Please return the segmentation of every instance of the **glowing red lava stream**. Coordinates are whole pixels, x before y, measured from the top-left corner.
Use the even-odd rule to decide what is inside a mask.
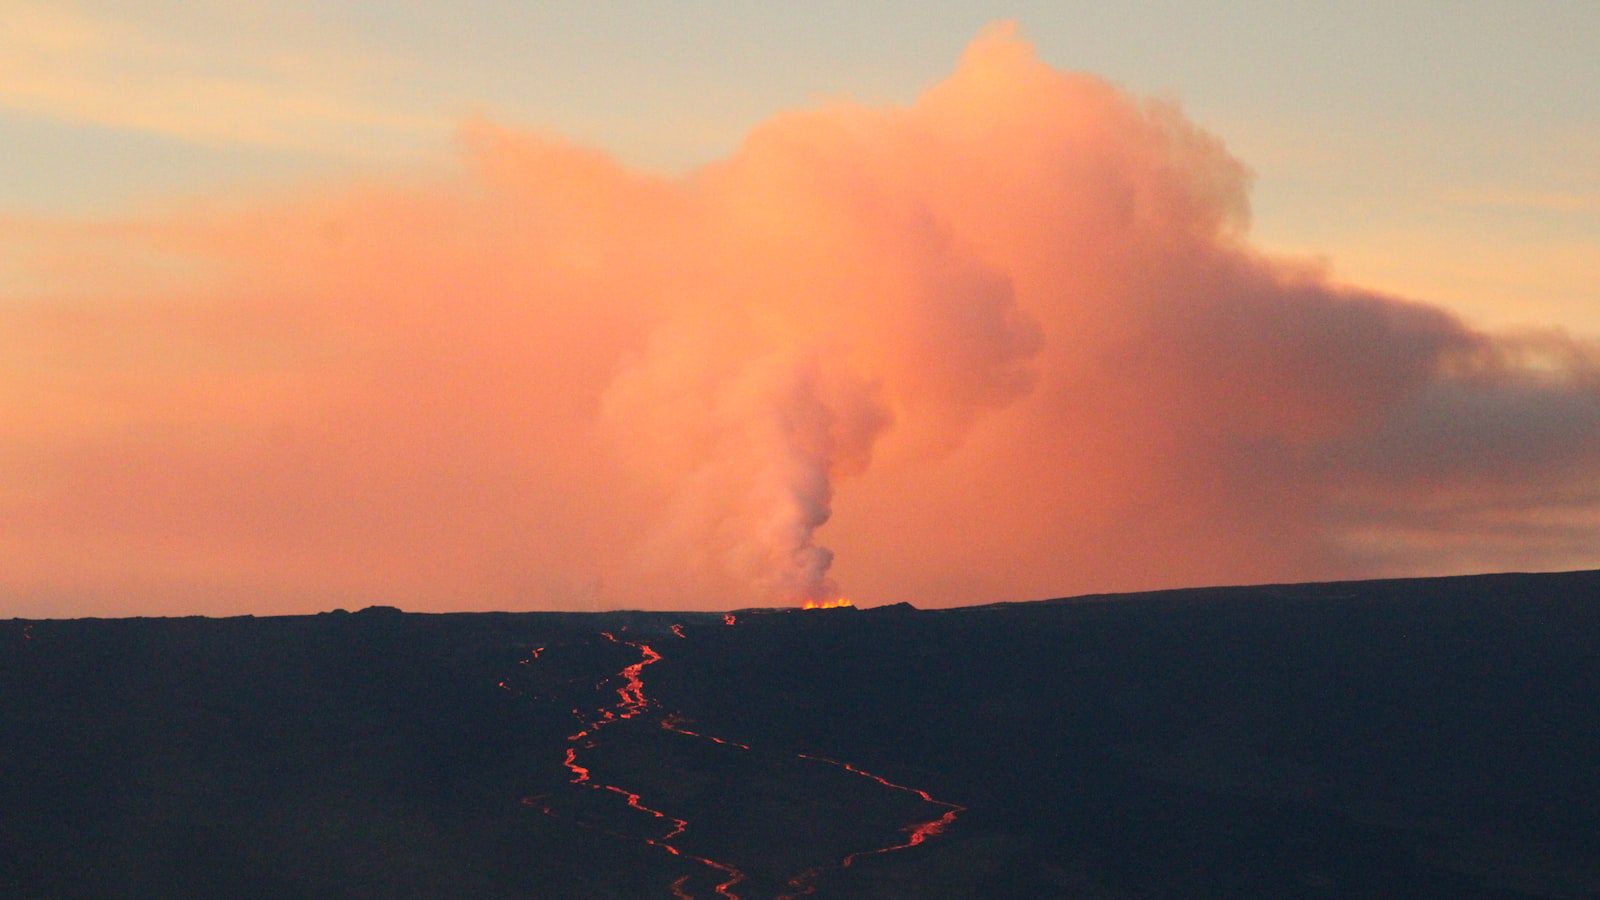
[[[675,714],[669,714],[660,721],[660,726],[665,730],[684,735],[703,739],[721,745],[735,747],[747,751],[751,749],[749,745],[735,741],[686,729],[677,724],[683,720]]]
[[[618,718],[625,719],[633,718],[648,708],[648,701],[644,698],[642,675],[643,668],[660,661],[662,656],[646,644],[633,642],[622,642],[609,632],[601,632],[602,637],[613,643],[623,643],[640,651],[644,658],[639,662],[626,667],[619,673],[626,681],[624,686],[616,691],[620,698]]]
[[[628,807],[669,823],[671,827],[661,836],[639,838],[596,826],[588,826],[618,838],[635,839],[673,855],[687,859],[728,876],[714,887],[716,894],[729,900],[740,900],[731,888],[745,880],[746,875],[734,866],[719,861],[689,853],[669,842],[687,830],[689,822],[642,803],[641,795],[618,786],[595,781],[590,769],[578,762],[578,751],[595,747],[594,734],[607,724],[636,717],[648,710],[651,704],[644,692],[643,669],[661,660],[662,656],[646,643],[619,640],[612,632],[601,632],[600,636],[611,643],[628,645],[641,653],[640,661],[624,667],[618,674],[625,683],[614,691],[620,700],[614,707],[598,710],[598,718],[586,721],[581,712],[574,708],[573,713],[583,724],[579,731],[569,736],[563,765],[571,774],[570,782],[623,797]],[[674,897],[692,897],[685,888],[690,876],[683,876],[670,884]],[[551,807],[547,804],[541,807],[544,814],[555,817]],[[538,648],[526,662],[536,659],[543,648]],[[683,638],[681,626],[673,626],[673,632]],[[535,798],[525,798],[523,802],[530,806]],[[600,689],[608,679],[603,679],[595,686]]]
[[[662,849],[671,855],[687,859],[730,876],[713,888],[717,894],[731,900],[740,900],[731,890],[733,886],[744,880],[745,875],[734,867],[711,859],[684,852],[679,847],[666,843],[664,839],[640,838],[590,823],[578,821],[576,825],[624,840],[638,840],[644,844]],[[673,881],[670,885],[675,897],[693,897],[683,889],[691,876],[685,875]],[[541,813],[552,818],[559,818],[548,804],[541,804]],[[523,798],[522,805],[533,806],[543,795]]]
[[[857,859],[865,856],[886,854],[917,846],[945,831],[967,807],[948,801],[939,800],[924,790],[896,783],[846,762],[811,754],[797,753],[798,758],[835,766],[858,776],[869,779],[887,788],[914,794],[925,802],[947,808],[946,812],[937,819],[914,823],[901,830],[909,836],[906,842],[854,852],[844,857],[838,865],[840,869],[850,868]],[[778,900],[792,900],[815,893],[815,879],[824,871],[820,868],[813,868],[802,872],[789,879],[787,883],[795,892],[779,895]]]
[[[640,795],[621,787],[596,781],[590,769],[579,762],[579,750],[594,748],[596,732],[608,724],[641,716],[653,706],[644,691],[643,670],[664,658],[646,643],[620,640],[611,632],[600,632],[600,636],[611,643],[629,646],[641,652],[641,659],[616,673],[624,683],[613,691],[619,699],[613,706],[596,710],[596,718],[587,719],[578,708],[571,711],[582,727],[569,737],[563,765],[571,774],[570,783],[623,797],[628,807],[670,824],[668,831],[659,837],[638,837],[581,821],[574,823],[622,839],[637,841],[694,862],[727,876],[713,891],[727,900],[739,900],[732,888],[748,878],[744,872],[729,864],[687,852],[670,842],[688,830],[689,822],[644,804]],[[916,795],[922,801],[946,809],[938,818],[912,823],[901,830],[908,837],[901,843],[852,852],[835,865],[839,869],[848,869],[861,857],[886,854],[915,847],[943,833],[967,807],[933,797],[928,791],[900,784],[844,761],[800,752],[794,757],[833,766],[886,788]],[[682,716],[668,712],[657,721],[661,729],[750,752],[750,745],[684,728]],[[814,893],[824,867],[812,867],[790,878],[786,883],[792,892],[780,895],[778,900],[789,900]],[[693,898],[687,888],[691,876],[684,875],[669,883],[673,898]],[[540,808],[546,816],[558,818],[547,803]],[[543,647],[534,649],[524,665],[539,657]],[[670,628],[679,638],[686,638],[679,624]],[[734,625],[735,615],[725,614],[724,624]],[[538,798],[527,797],[522,802],[531,807]],[[605,688],[608,677],[595,684],[597,690]],[[510,689],[504,680],[499,687]]]

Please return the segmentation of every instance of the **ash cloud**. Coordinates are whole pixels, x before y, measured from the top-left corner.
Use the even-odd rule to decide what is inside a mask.
[[[1,307],[0,592],[16,614],[304,610],[382,598],[415,608],[714,607],[825,598],[841,591],[936,604],[1173,585],[1595,563],[1582,535],[1600,518],[1600,369],[1593,346],[1562,334],[1489,336],[1435,307],[1333,283],[1307,264],[1265,256],[1248,243],[1248,170],[1173,107],[1135,98],[1094,77],[1050,69],[1006,26],[978,37],[951,75],[904,109],[841,104],[780,114],[755,129],[731,157],[675,179],[629,170],[596,151],[481,121],[463,127],[461,169],[451,176],[329,185],[231,205],[201,204],[121,223],[58,223],[25,242],[46,285]]]

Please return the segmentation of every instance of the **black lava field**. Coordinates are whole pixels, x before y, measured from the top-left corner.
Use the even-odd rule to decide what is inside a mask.
[[[1600,572],[1202,589],[931,610],[905,605],[801,611],[413,614],[384,607],[303,617],[0,621],[0,896],[10,897],[1035,898],[1209,897],[1600,897]]]

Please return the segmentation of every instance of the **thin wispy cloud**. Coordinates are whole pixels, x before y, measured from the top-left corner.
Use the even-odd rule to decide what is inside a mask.
[[[338,55],[287,51],[234,38],[223,46],[203,45],[158,32],[145,23],[78,11],[61,5],[11,0],[5,11],[6,28],[0,30],[0,111],[110,128],[130,129],[208,145],[239,144],[353,157],[370,156],[373,132],[415,136],[447,130],[451,121],[435,112],[405,108],[385,101],[378,84],[386,68],[381,60],[343,51]]]

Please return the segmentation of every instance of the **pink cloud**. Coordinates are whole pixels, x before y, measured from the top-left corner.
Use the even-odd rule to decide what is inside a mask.
[[[1176,109],[1129,96],[1098,78],[1049,69],[1006,27],[977,38],[951,76],[904,109],[836,105],[775,115],[727,159],[675,180],[628,170],[599,152],[477,121],[463,128],[463,164],[453,177],[346,184],[108,226],[60,227],[33,242],[41,264],[74,277],[1,311],[0,594],[17,613],[272,612],[387,601],[414,608],[721,607],[848,593],[937,604],[1179,584],[1595,562],[1570,529],[1593,518],[1600,465],[1600,372],[1593,349],[1567,336],[1497,337],[1474,331],[1441,309],[1330,283],[1307,267],[1266,257],[1248,243],[1248,171]]]

